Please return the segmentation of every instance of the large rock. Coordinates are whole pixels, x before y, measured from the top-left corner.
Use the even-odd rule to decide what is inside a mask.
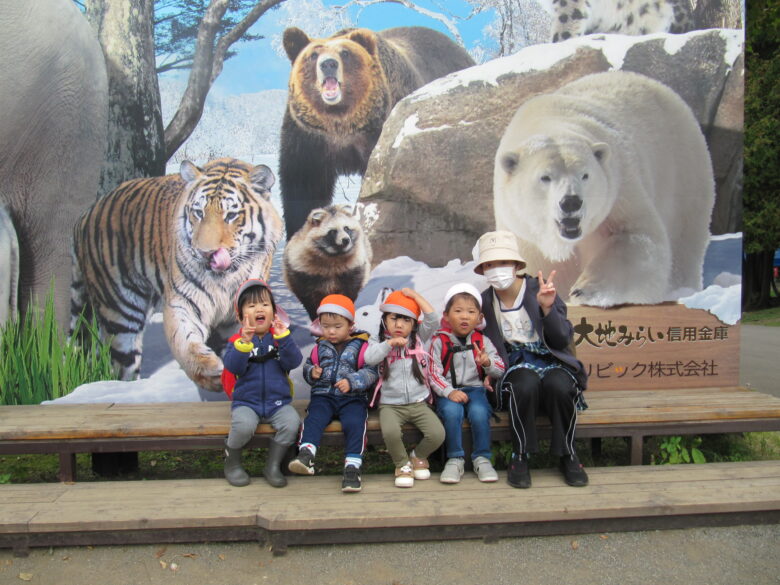
[[[744,67],[742,30],[695,31],[684,35],[659,34],[637,37],[614,35],[593,35],[551,45],[534,45],[510,56],[479,65],[428,84],[396,105],[372,154],[359,195],[373,221],[368,228],[374,251],[374,263],[404,254],[437,267],[454,258],[470,259],[473,245],[481,234],[494,228],[492,193],[493,160],[500,138],[517,108],[531,96],[552,91],[584,75],[610,70],[634,71],[656,79],[676,90],[691,107],[700,124],[711,150],[718,192],[712,227],[713,234],[738,231],[741,215],[742,104]]]

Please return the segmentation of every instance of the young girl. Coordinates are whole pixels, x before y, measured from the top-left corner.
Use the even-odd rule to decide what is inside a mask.
[[[223,473],[232,486],[244,486],[250,483],[249,476],[242,466],[241,449],[252,439],[259,422],[269,422],[277,431],[271,443],[263,473],[268,483],[275,487],[284,487],[287,482],[280,469],[280,463],[288,448],[295,440],[300,423],[300,417],[291,403],[292,399],[287,374],[301,363],[302,356],[286,325],[279,319],[277,311],[282,311],[276,305],[271,291],[265,282],[258,279],[249,279],[237,291],[235,308],[238,320],[242,323],[240,335],[227,345],[223,358],[225,369],[237,378],[232,392],[231,427],[226,443],[226,456]]]
[[[370,405],[374,405],[378,394],[381,431],[387,448],[395,465],[395,486],[400,487],[412,487],[415,479],[422,480],[431,478],[427,457],[444,442],[444,428],[429,404],[430,392],[427,379],[430,358],[424,350],[423,340],[427,340],[437,326],[438,318],[429,302],[411,288],[404,288],[389,295],[381,306],[382,316],[379,327],[378,341],[372,340],[365,354],[365,362],[370,365],[379,365],[380,378]],[[423,439],[412,452],[408,454],[403,442],[402,427],[407,422],[414,424],[423,434]]]

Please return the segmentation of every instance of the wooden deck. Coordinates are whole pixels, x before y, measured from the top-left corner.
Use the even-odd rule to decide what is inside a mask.
[[[434,479],[416,483],[413,489],[395,488],[389,475],[365,475],[363,493],[341,494],[339,476],[291,477],[288,488],[274,489],[258,478],[245,488],[233,488],[222,479],[0,485],[0,546],[24,554],[32,546],[166,542],[253,540],[270,542],[276,553],[282,554],[288,545],[480,538],[488,540],[509,536],[673,528],[693,526],[773,523],[780,522],[780,461],[700,464],[696,465],[589,468],[590,486],[583,488],[568,488],[556,470],[532,471],[533,487],[527,491],[508,487],[504,474],[496,484],[482,484],[469,472],[458,486],[445,486]]]

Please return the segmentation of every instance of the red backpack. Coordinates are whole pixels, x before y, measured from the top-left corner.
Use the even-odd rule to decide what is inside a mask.
[[[474,330],[471,335],[471,343],[464,345],[454,345],[450,336],[444,333],[439,333],[433,336],[441,340],[442,348],[441,362],[443,369],[443,375],[445,376],[449,373],[453,388],[458,388],[454,371],[451,367],[454,354],[464,351],[472,350],[475,362],[477,366],[479,376],[484,379],[485,376],[483,368],[478,364],[478,357],[484,348],[484,338],[482,333],[478,330]]]

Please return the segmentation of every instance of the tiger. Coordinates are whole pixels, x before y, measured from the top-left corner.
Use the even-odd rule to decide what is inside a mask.
[[[165,336],[173,355],[189,378],[206,390],[221,391],[222,361],[211,347],[218,347],[229,327],[235,328],[234,296],[240,285],[250,277],[268,280],[276,248],[283,235],[282,219],[269,198],[276,177],[266,165],[254,166],[231,157],[210,161],[201,168],[186,160],[181,163],[179,174],[126,181],[96,203],[78,221],[73,231],[73,277],[71,291],[71,332],[84,308],[96,318],[102,339],[109,339],[112,361],[120,380],[135,380],[140,372],[144,326],[153,313],[162,309]]]

